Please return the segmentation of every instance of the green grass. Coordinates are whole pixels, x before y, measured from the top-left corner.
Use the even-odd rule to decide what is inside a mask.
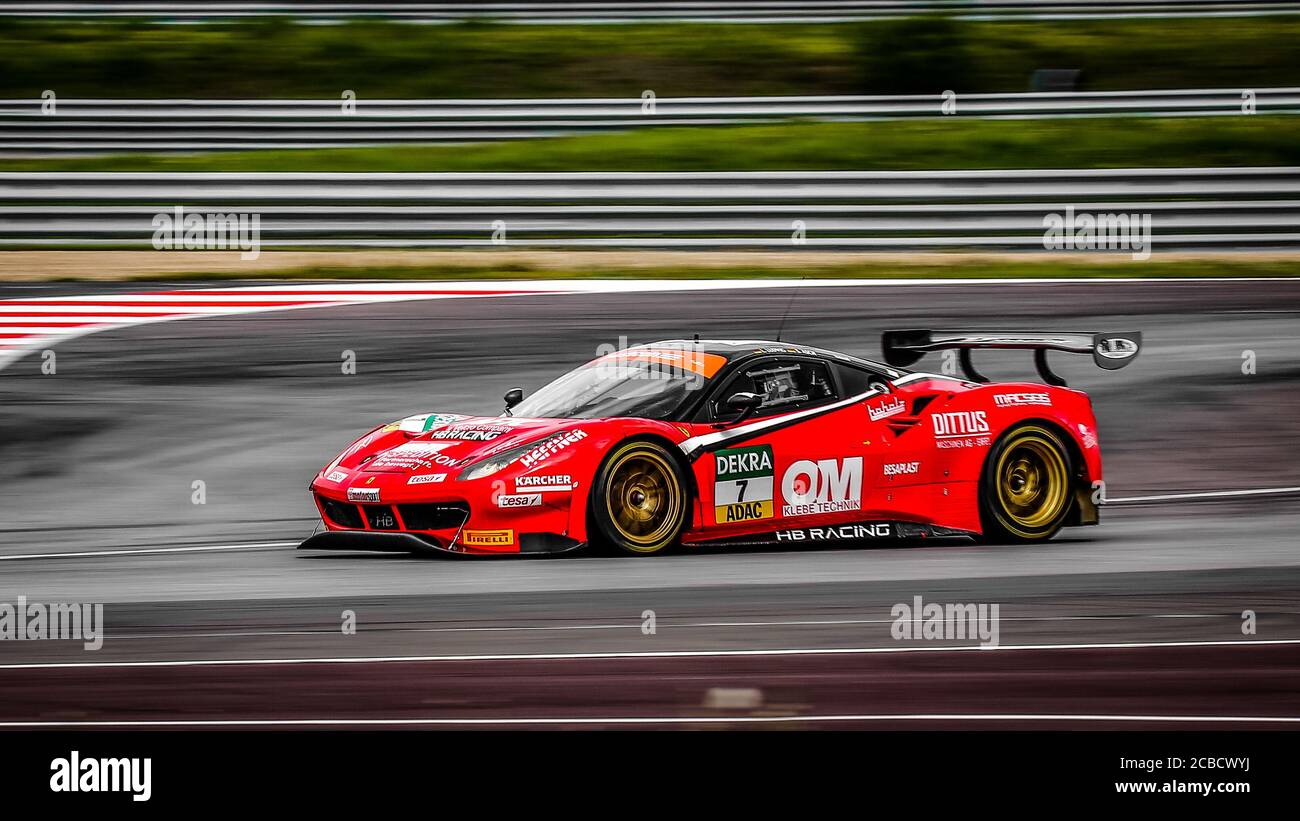
[[[373,267],[325,266],[269,271],[224,273],[183,271],[127,277],[137,281],[282,279],[287,280],[472,280],[495,279],[641,279],[871,278],[1112,278],[1295,277],[1300,276],[1300,260],[1253,260],[1246,256],[1226,259],[1196,259],[1162,262],[1157,257],[1141,264],[1121,258],[1114,262],[1017,260],[1013,255],[975,260],[955,253],[950,262],[910,264],[888,259],[832,264],[798,264],[798,254],[791,254],[789,264],[740,264],[724,268],[707,266],[622,267],[615,265],[577,269],[557,269],[524,263],[475,266],[427,265]]]
[[[1092,168],[1162,166],[1267,166],[1300,165],[1300,116],[1274,115],[1236,117],[1073,119],[1030,121],[943,119],[860,123],[797,123],[736,127],[647,129],[628,133],[461,146],[417,146],[320,150],[260,151],[184,156],[155,155],[78,158],[0,159],[1,171],[239,171],[426,172],[660,170],[664,171],[853,169],[878,170],[1011,168]]]
[[[911,86],[924,91],[1025,91],[1032,71],[1039,68],[1081,69],[1084,87],[1093,90],[1176,87],[1258,87],[1300,85],[1299,17],[1218,19],[1001,22],[886,21],[835,25],[747,25],[675,24],[589,26],[465,25],[425,26],[360,21],[338,26],[302,26],[279,20],[234,24],[174,26],[124,22],[6,22],[0,25],[0,97],[36,99],[45,88],[63,97],[242,97],[338,99],[344,89],[354,90],[360,98],[610,96],[636,99],[645,88],[664,96],[892,92]]]

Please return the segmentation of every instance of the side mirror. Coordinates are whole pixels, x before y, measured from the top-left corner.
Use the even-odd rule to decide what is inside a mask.
[[[522,388],[517,387],[511,389],[504,394],[504,399],[506,410],[510,410],[521,402],[525,396]]]
[[[738,411],[740,415],[733,423],[739,423],[754,413],[762,404],[764,399],[761,395],[750,392],[737,392],[729,397],[726,401],[726,406],[732,410]]]

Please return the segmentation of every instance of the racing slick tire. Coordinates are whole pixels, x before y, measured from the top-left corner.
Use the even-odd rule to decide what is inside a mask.
[[[1047,425],[1028,423],[1016,426],[1004,434],[990,451],[982,472],[979,494],[979,504],[984,540],[990,543],[1029,543],[1049,540],[1060,530],[1069,515],[1073,501],[1071,456],[1060,435]]]
[[[642,556],[663,552],[675,545],[686,523],[689,509],[686,479],[681,466],[663,446],[649,440],[633,440],[615,446],[596,475],[591,494],[590,522],[597,544],[615,547],[623,553]]]

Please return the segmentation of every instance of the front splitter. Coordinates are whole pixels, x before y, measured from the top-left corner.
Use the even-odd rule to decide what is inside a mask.
[[[406,553],[429,553],[433,552],[450,553],[454,552],[409,533],[392,533],[357,531],[325,531],[312,536],[298,546],[299,550],[364,551]]]
[[[298,545],[298,550],[323,550],[353,552],[357,551],[424,554],[437,553],[460,556],[497,556],[556,555],[572,552],[584,547],[585,543],[553,534],[523,534],[519,551],[503,552],[480,550],[460,545],[445,546],[408,532],[343,531],[321,531]]]

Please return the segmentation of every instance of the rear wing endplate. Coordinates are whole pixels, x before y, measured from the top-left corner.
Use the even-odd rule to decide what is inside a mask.
[[[970,352],[975,349],[998,349],[1033,350],[1036,370],[1046,384],[1065,387],[1066,381],[1050,369],[1046,355],[1048,350],[1079,354],[1091,354],[1097,367],[1114,370],[1124,367],[1136,358],[1141,348],[1142,333],[1084,333],[957,331],[914,329],[886,331],[882,338],[883,355],[890,366],[905,367],[918,361],[928,352],[955,349],[959,351],[962,370],[969,381],[983,383],[990,381],[973,368]]]

